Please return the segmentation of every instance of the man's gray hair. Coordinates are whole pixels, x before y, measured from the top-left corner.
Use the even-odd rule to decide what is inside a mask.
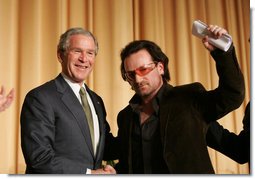
[[[71,28],[69,29],[64,33],[60,36],[59,42],[57,48],[57,52],[61,54],[64,54],[67,50],[69,46],[69,40],[72,35],[82,34],[83,35],[88,36],[93,38],[96,48],[95,51],[95,55],[97,55],[99,47],[98,46],[98,42],[94,35],[89,31],[79,27],[75,27],[77,28]]]

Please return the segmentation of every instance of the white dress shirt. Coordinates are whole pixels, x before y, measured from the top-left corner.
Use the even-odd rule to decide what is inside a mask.
[[[96,155],[98,143],[99,143],[99,136],[100,138],[99,128],[98,117],[95,110],[93,103],[90,97],[90,96],[86,90],[85,85],[83,85],[83,86],[86,92],[88,101],[92,114],[94,129],[94,155]],[[80,102],[82,106],[82,103],[81,98],[79,93],[81,86],[77,83],[71,81],[65,74],[61,73],[66,82],[67,82],[75,94],[77,98]]]

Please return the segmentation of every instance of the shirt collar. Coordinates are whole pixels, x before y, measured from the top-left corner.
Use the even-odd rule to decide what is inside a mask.
[[[164,83],[159,90],[156,95],[153,99],[152,104],[154,109],[156,113],[157,115],[159,110],[159,105],[163,97],[163,93],[165,88],[166,88],[167,85]],[[141,103],[142,101],[139,95],[135,94],[131,99],[129,102],[129,104],[134,111],[136,112],[140,112],[141,110]]]
[[[63,77],[65,81],[66,81],[73,91],[78,98],[79,100],[80,96],[79,92],[81,87],[79,83],[74,82],[67,77],[64,73],[61,73],[61,74]],[[82,88],[83,86],[85,89],[86,92],[86,88],[83,82]]]

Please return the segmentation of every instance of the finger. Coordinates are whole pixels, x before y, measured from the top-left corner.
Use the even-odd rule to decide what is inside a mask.
[[[219,32],[218,33],[219,37],[223,35],[223,34],[227,34],[228,33],[227,30],[226,30],[222,28],[221,28]]]
[[[15,94],[14,92],[14,88],[13,87],[7,96],[7,98],[14,98]]]
[[[13,100],[13,98],[7,98],[6,102],[4,103],[4,107],[7,108],[10,106]]]
[[[0,95],[0,105],[1,107],[6,103],[7,99],[5,96]]]
[[[9,107],[14,99],[14,89],[12,89],[6,97],[4,104],[4,107],[7,108]]]
[[[1,86],[0,96],[1,95],[5,95],[5,90],[4,86]]]
[[[220,28],[216,25],[212,27],[211,32],[213,32],[213,33],[218,29]]]
[[[211,33],[212,32],[217,28],[219,27],[216,25],[210,25],[207,27],[207,31],[208,29]]]
[[[208,36],[207,36],[203,38],[202,37],[202,42],[206,49],[207,47],[208,49],[209,44],[208,40]]]
[[[208,36],[204,36],[206,37],[202,38],[202,42],[204,43],[208,42]]]
[[[229,33],[223,28],[216,25],[209,25],[207,29],[212,33],[215,38],[218,38],[224,34],[225,34]]]
[[[219,31],[220,33],[222,29],[223,28],[217,27],[213,30],[213,34],[216,36],[219,36],[220,35]]]

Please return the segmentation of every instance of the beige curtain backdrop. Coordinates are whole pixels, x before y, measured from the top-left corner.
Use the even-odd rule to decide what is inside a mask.
[[[245,100],[239,108],[220,120],[225,127],[237,134],[242,130],[242,120],[245,107],[250,99],[250,44],[248,40],[250,36],[250,9],[249,0],[0,0],[0,85],[5,85],[7,92],[14,86],[16,96],[14,102],[10,108],[0,114],[0,173],[17,174],[23,174],[26,167],[20,145],[20,113],[24,98],[28,91],[37,86],[56,77],[61,70],[60,65],[57,60],[56,49],[59,37],[67,28],[79,26],[91,30],[99,40],[99,52],[94,70],[87,82],[89,86],[103,98],[107,109],[108,121],[114,134],[117,135],[117,128],[116,119],[118,112],[126,106],[133,93],[128,84],[122,80],[120,73],[120,50],[129,42],[136,39],[146,39],[154,41],[159,44],[170,60],[171,85],[179,85],[199,81],[209,90],[217,87],[218,79],[215,68],[215,64],[208,52],[203,46],[200,40],[191,34],[191,28],[194,20],[199,19],[209,24],[216,24],[227,29],[233,38],[238,59],[245,78],[246,92]],[[214,168],[217,174],[249,174],[248,164],[240,165],[208,147]]]

